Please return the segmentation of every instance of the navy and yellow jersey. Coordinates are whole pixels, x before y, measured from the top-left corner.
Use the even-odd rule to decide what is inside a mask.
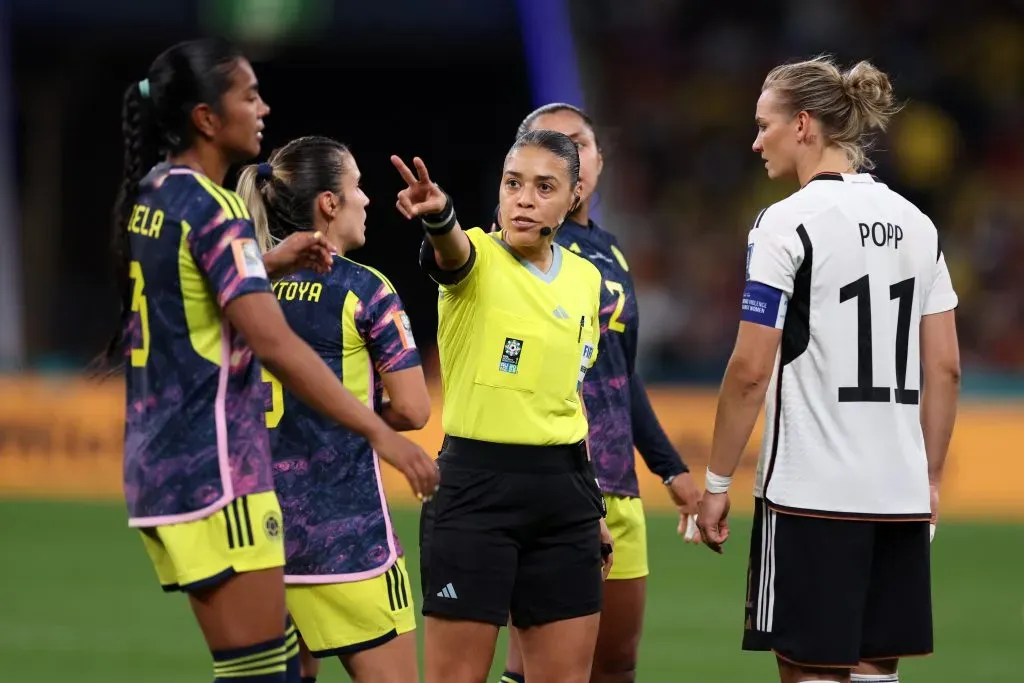
[[[231,301],[246,294],[271,291],[250,218],[241,199],[190,168],[161,163],[143,180],[128,226],[130,237],[131,314],[126,331],[127,389],[124,458],[124,486],[131,527],[149,527],[201,519],[215,513],[234,498],[273,489],[268,435],[263,423],[263,397],[259,364],[237,331],[233,329],[221,311]]]
[[[265,370],[264,376],[270,390],[266,398],[266,422],[270,429],[275,483],[284,516],[287,559],[286,580],[290,583],[330,583],[356,581],[377,576],[393,565],[401,550],[394,533],[384,493],[378,457],[367,440],[302,403]],[[383,393],[381,375],[421,365],[409,321],[400,299],[390,282],[380,272],[337,255],[330,273],[323,275],[304,270],[272,285],[290,326],[311,346],[358,399],[379,412]]]
[[[586,376],[583,391],[590,424],[590,451],[602,490],[606,493],[627,496],[639,496],[635,467],[634,443],[653,472],[664,478],[687,470],[656,420],[635,367],[639,318],[633,283],[628,264],[615,237],[592,222],[587,227],[567,220],[556,233],[556,242],[592,263],[601,272],[600,344],[597,362]]]
[[[587,436],[587,420],[579,399],[582,380],[597,356],[599,336],[600,274],[589,262],[554,244],[553,263],[546,274],[516,255],[497,233],[488,234],[475,227],[466,232],[471,244],[470,260],[460,273],[445,272],[436,267],[432,249],[426,242],[421,249],[421,264],[439,285],[438,345],[444,396],[442,424],[447,435],[490,442],[527,445],[563,445],[581,442]]]

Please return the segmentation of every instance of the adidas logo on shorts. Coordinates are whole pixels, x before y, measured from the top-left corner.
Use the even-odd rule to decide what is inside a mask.
[[[458,597],[452,583],[449,582],[442,590],[437,593],[438,598],[439,597],[451,599],[458,599]]]

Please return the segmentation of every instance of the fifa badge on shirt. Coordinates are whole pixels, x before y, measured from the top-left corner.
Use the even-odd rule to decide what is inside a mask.
[[[507,337],[504,342],[503,351],[499,367],[499,371],[517,375],[518,367],[523,345],[522,340]]]
[[[582,388],[585,376],[590,366],[590,361],[593,355],[593,345],[589,343],[585,343],[582,351],[577,386],[577,394]]]
[[[241,278],[254,278],[267,279],[267,274],[259,248],[255,240],[246,238],[232,240],[231,245],[236,268]]]

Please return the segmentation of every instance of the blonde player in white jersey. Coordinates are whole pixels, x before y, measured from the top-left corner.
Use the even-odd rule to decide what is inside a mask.
[[[898,657],[932,653],[929,541],[929,522],[936,518],[939,484],[955,418],[960,370],[954,311],[957,303],[933,223],[914,205],[862,170],[871,166],[865,155],[866,133],[884,127],[895,110],[889,78],[866,61],[843,73],[826,57],[777,67],[766,77],[756,109],[757,136],[752,149],[762,156],[770,179],[797,179],[801,189],[760,213],[748,239],[746,286],[737,341],[721,387],[705,493],[698,522],[705,543],[720,553],[728,535],[729,485],[767,392],[765,432],[755,485],[755,518],[750,550],[744,649],[775,651],[783,683],[833,681],[897,681]]]

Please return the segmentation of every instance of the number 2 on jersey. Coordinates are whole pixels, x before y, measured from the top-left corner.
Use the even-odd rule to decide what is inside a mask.
[[[840,303],[857,298],[858,344],[857,375],[858,382],[856,387],[839,387],[838,392],[838,402],[873,402],[885,403],[890,401],[890,388],[873,386],[873,350],[870,284],[869,276],[865,276],[840,288]],[[915,281],[913,277],[890,286],[890,301],[899,299],[895,345],[895,365],[896,377],[895,400],[897,404],[914,405],[919,404],[919,391],[905,389],[908,359],[909,336]]]
[[[608,329],[617,332],[621,333],[625,331],[625,326],[620,320],[620,316],[623,310],[625,302],[625,295],[623,285],[618,282],[607,280],[605,282],[607,289],[618,297],[616,305],[609,322]]]
[[[129,278],[133,283],[130,308],[131,312],[139,314],[142,342],[140,348],[131,348],[130,357],[130,363],[132,367],[145,367],[148,360],[150,344],[150,336],[148,316],[148,304],[145,295],[145,283],[140,262],[131,260],[129,268]]]
[[[270,373],[266,368],[262,368],[262,378],[263,382],[270,385],[271,397],[270,407],[265,413],[265,422],[268,429],[272,429],[277,428],[284,414],[284,399],[283,387],[279,380]]]

